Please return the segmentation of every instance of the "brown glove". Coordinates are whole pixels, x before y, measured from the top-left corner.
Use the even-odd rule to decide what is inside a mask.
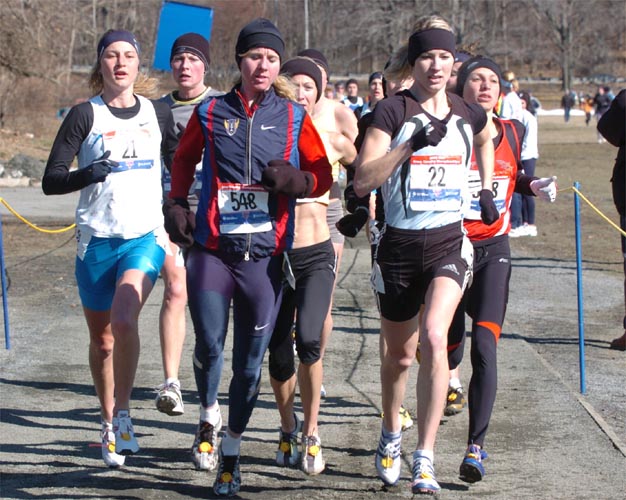
[[[195,227],[195,214],[190,210],[188,202],[183,199],[167,199],[164,203],[162,209],[164,216],[164,226],[172,242],[183,248],[188,248],[192,246],[194,242],[193,234]]]

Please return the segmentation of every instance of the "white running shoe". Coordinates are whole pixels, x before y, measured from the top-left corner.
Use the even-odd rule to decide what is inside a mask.
[[[515,228],[512,228],[509,232],[509,238],[514,238],[526,236],[528,235],[525,226],[522,225]]]
[[[323,384],[321,386],[320,395],[321,399],[326,399],[327,395],[327,392]]]
[[[412,480],[412,494],[429,494],[433,495],[438,493],[441,489],[435,478],[434,467],[430,459],[421,455],[419,455],[417,451],[413,453]]]
[[[175,382],[169,383],[170,384],[164,383],[157,387],[157,396],[155,400],[155,403],[157,410],[171,416],[178,416],[184,414],[184,406],[181,393],[180,384]]]
[[[375,457],[375,463],[377,471],[379,477],[386,485],[391,486],[395,485],[399,480],[401,472],[401,438],[394,440],[388,440],[383,436],[381,431],[381,435]]]
[[[222,427],[222,418],[220,414],[218,423],[214,426],[208,422],[199,422],[191,452],[192,460],[197,469],[210,471],[214,470],[218,462],[217,442],[218,434]]]
[[[116,453],[116,449],[115,442],[116,444],[115,436],[112,425],[106,422],[102,422],[101,436],[102,458],[107,467],[115,468],[124,465],[125,457]]]
[[[116,417],[113,418],[113,430],[115,434],[115,451],[117,454],[124,455],[134,454],[138,452],[140,448],[136,439],[131,418],[128,410],[119,410]]]
[[[325,462],[323,456],[321,442],[318,436],[302,436],[302,458],[301,467],[302,471],[309,475],[313,475],[320,474],[325,468]]]

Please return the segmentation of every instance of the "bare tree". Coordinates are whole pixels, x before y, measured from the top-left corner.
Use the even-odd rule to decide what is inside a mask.
[[[622,0],[351,0],[309,0],[309,45],[322,51],[326,56],[334,73],[345,75],[349,73],[367,74],[383,67],[393,50],[406,41],[417,18],[427,14],[440,14],[450,22],[456,32],[457,44],[492,57],[504,67],[521,74],[562,78],[564,87],[570,86],[574,76],[589,76],[601,72],[625,73],[625,42],[623,34],[626,18]],[[33,117],[48,116],[50,110],[71,104],[86,93],[85,81],[76,77],[77,67],[85,73],[94,64],[96,44],[100,36],[109,28],[126,29],[135,32],[142,48],[142,63],[149,67],[152,62],[162,0],[0,0],[0,123],[22,119],[27,123],[33,123]],[[271,19],[283,33],[286,43],[286,54],[289,58],[305,47],[304,0],[184,0],[184,2],[214,9],[209,84],[227,91],[237,75],[234,50],[238,31],[253,18],[262,16]],[[152,72],[162,77],[164,92],[173,85],[167,73]]]

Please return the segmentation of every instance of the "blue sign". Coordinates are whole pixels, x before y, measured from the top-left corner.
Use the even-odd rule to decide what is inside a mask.
[[[181,35],[186,33],[193,32],[203,35],[206,39],[210,41],[213,19],[213,9],[207,7],[203,7],[176,2],[165,1],[161,10],[156,42],[153,68],[163,70],[170,70],[170,55],[173,42]]]

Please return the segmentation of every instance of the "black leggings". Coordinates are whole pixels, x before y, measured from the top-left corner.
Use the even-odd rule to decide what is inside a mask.
[[[497,358],[496,351],[507,306],[511,271],[509,239],[507,235],[502,235],[480,242],[474,242],[474,266],[473,283],[465,293],[451,325],[448,338],[449,349],[448,358],[450,369],[456,368],[461,361],[465,334],[465,311],[472,318],[471,345],[472,376],[470,380],[468,397],[469,419],[468,443],[474,443],[483,446],[495,400],[497,387]]]
[[[282,303],[269,346],[269,371],[272,378],[282,382],[288,380],[295,372],[295,364],[293,348],[292,329],[295,315],[296,319],[296,333],[295,337],[298,356],[302,363],[313,364],[321,358],[320,343],[323,324],[330,306],[335,276],[336,259],[333,246],[330,240],[307,247],[291,250],[285,259],[286,273],[290,272],[295,280],[295,291],[288,283],[284,283]]]

